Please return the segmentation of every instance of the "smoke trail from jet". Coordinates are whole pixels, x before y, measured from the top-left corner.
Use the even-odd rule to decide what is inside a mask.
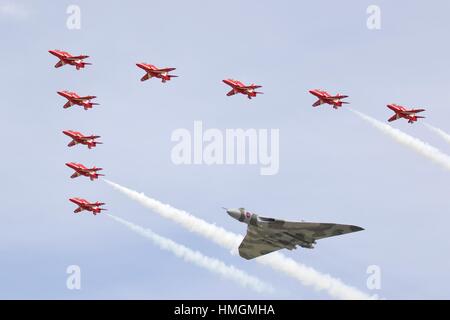
[[[243,238],[241,235],[235,234],[215,225],[198,218],[187,212],[170,206],[132,190],[119,185],[113,182],[104,179],[104,181],[133,200],[148,208],[162,216],[171,220],[179,224],[188,230],[196,233],[231,251],[232,254],[236,254],[239,245]],[[324,290],[331,296],[338,299],[372,299],[369,295],[357,289],[345,284],[340,280],[299,263],[279,253],[272,253],[269,255],[263,256],[255,259],[256,262],[269,266],[276,271],[280,271],[289,276],[297,280],[306,286],[310,286],[319,291]]]
[[[217,259],[206,256],[199,252],[190,249],[167,238],[161,236],[148,229],[142,227],[123,219],[110,214],[106,214],[107,216],[124,225],[133,231],[142,236],[149,239],[154,243],[164,250],[170,251],[178,257],[210,271],[219,274],[225,278],[232,280],[244,287],[252,289],[260,293],[269,293],[273,292],[273,288],[259,279],[231,265],[227,265],[223,262]]]
[[[438,149],[417,138],[411,136],[401,131],[360,112],[350,109],[348,109],[352,112],[357,115],[361,118],[369,123],[377,129],[394,139],[396,141],[410,148],[425,157],[429,159],[438,164],[444,168],[450,171],[450,156],[442,152]]]
[[[441,129],[438,128],[430,125],[426,123],[424,123],[427,128],[438,135],[442,138],[448,143],[450,144],[450,134],[447,133]]]

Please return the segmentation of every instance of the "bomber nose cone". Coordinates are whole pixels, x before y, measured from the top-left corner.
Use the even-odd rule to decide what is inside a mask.
[[[241,214],[239,210],[237,209],[227,209],[227,211],[226,211],[228,214],[229,215],[235,219],[239,219]]]

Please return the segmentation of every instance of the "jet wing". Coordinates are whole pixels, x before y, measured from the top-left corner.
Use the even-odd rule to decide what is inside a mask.
[[[258,228],[253,226],[249,225],[247,231],[247,233],[239,247],[239,252],[240,256],[246,259],[251,259],[285,248],[284,246],[276,242],[276,239],[272,239],[269,234],[262,234]]]
[[[343,99],[349,97],[346,95],[338,95],[334,96],[329,96],[325,98],[332,99]]]
[[[322,104],[321,100],[318,100],[311,106],[316,107]]]
[[[84,55],[80,55],[78,56],[64,57],[64,59],[69,60],[80,60],[88,58],[90,56]]]
[[[97,97],[95,96],[82,96],[84,97],[73,98],[70,100],[82,102],[86,100],[96,99],[95,98]]]
[[[159,71],[166,72],[168,72],[176,70],[176,68],[162,68],[164,69],[159,69]]]
[[[66,109],[72,106],[73,105],[71,101],[70,100],[68,101],[64,104],[63,108]]]
[[[242,87],[244,89],[255,89],[262,88],[262,86],[258,85],[251,85]]]
[[[288,222],[280,220],[273,220],[273,225],[266,228],[262,228],[249,225],[246,236],[239,247],[239,254],[246,259],[251,259],[285,248],[292,250],[298,245],[303,246],[310,246],[317,240],[325,238],[344,234],[364,230],[358,226],[327,223],[293,222]]]
[[[391,122],[395,120],[398,120],[398,116],[399,115],[395,114],[387,120],[389,121],[387,122]]]
[[[77,172],[76,172],[72,174],[70,178],[73,178],[71,179],[79,177],[81,175]]]
[[[169,72],[177,69],[175,68],[162,68],[164,69],[160,69],[150,70],[150,72],[157,73]]]
[[[414,109],[410,110],[402,111],[402,113],[407,114],[413,114],[425,111],[425,109]]]
[[[289,234],[299,239],[308,241],[309,240],[313,240],[313,241],[325,238],[360,231],[364,229],[358,226],[341,224],[327,223],[299,222],[284,222],[282,229],[286,230]]]

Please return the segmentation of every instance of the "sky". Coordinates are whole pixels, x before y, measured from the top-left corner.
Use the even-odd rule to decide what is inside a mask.
[[[70,161],[103,167],[106,178],[244,236],[247,227],[230,218],[220,207],[244,207],[260,215],[295,221],[348,223],[363,227],[365,231],[319,241],[314,250],[283,250],[288,257],[337,278],[362,291],[388,299],[448,299],[450,279],[448,193],[450,173],[384,135],[345,108],[335,110],[327,106],[312,108],[315,99],[307,90],[317,88],[348,94],[350,107],[385,122],[392,114],[385,105],[393,102],[407,106],[427,108],[425,122],[450,132],[450,115],[448,17],[450,3],[440,0],[432,6],[422,1],[319,1],[304,3],[297,1],[134,1],[126,5],[119,1],[0,1],[1,73],[0,133],[2,137],[0,251],[0,299],[331,299],[326,293],[316,291],[264,266],[242,259],[142,207],[100,180],[70,179],[71,171],[63,164]],[[279,129],[279,173],[261,176],[259,165],[175,165],[171,158],[173,131],[184,128],[193,133],[194,121],[202,121],[204,129]],[[256,293],[180,259],[104,215],[76,214],[68,198],[76,196],[106,202],[109,212],[202,253],[238,267],[274,286],[274,293]],[[420,123],[395,122],[391,125],[450,154],[450,146]],[[55,93],[61,89],[96,95],[99,105],[88,111],[78,108],[62,109],[65,100]],[[58,60],[47,51],[58,48],[76,54],[89,54],[92,65],[78,71],[71,67],[53,68]],[[263,94],[251,100],[242,95],[227,97],[228,87],[220,80],[230,78],[263,85]],[[164,67],[173,66],[178,77],[165,84],[156,79],[140,82],[144,72],[134,65],[141,61]],[[68,138],[60,132],[67,129],[102,135],[103,144],[92,150],[79,146],[67,149]],[[67,289],[67,266],[78,265],[81,271],[81,290]],[[77,5],[81,11],[81,28],[73,31],[66,26],[68,6]],[[381,14],[381,30],[368,30],[366,9],[377,4]],[[381,289],[367,288],[367,267],[375,265],[381,270]]]

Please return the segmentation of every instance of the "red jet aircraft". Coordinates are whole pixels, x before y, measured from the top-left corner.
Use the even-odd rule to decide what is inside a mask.
[[[63,91],[58,91],[57,93],[68,100],[64,106],[62,107],[66,109],[74,105],[78,105],[83,107],[85,111],[93,107],[93,105],[98,105],[100,104],[91,102],[91,100],[96,98],[96,96],[80,96],[76,93],[75,92]]]
[[[102,144],[102,142],[94,141],[99,138],[101,137],[96,135],[85,136],[81,133],[76,131],[70,130],[66,130],[62,132],[73,140],[68,144],[68,148],[76,145],[79,144],[87,145],[89,149],[96,147],[97,144]]]
[[[79,206],[78,207],[78,208],[74,210],[74,213],[78,213],[84,211],[84,210],[89,211],[96,215],[102,211],[103,210],[108,210],[100,207],[103,205],[105,205],[105,203],[98,202],[98,201],[94,203],[91,203],[84,199],[80,198],[70,198],[69,200]]]
[[[92,64],[82,61],[90,56],[85,55],[73,56],[69,53],[64,51],[56,50],[49,50],[49,54],[50,53],[55,56],[59,59],[59,61],[55,66],[55,68],[58,68],[62,66],[67,64],[75,66],[77,70],[78,70],[85,67],[85,65],[90,65]]]
[[[259,92],[254,90],[263,87],[259,85],[252,84],[248,86],[245,85],[241,82],[236,80],[230,79],[226,79],[222,81],[228,85],[232,87],[232,90],[227,93],[227,96],[231,96],[236,94],[239,93],[246,95],[247,95],[248,99],[252,99],[252,97],[256,97],[257,94],[263,94],[263,92]]]
[[[388,104],[387,107],[396,113],[390,118],[387,120],[390,122],[400,119],[400,118],[404,118],[408,120],[408,123],[412,123],[417,121],[420,118],[426,118],[423,116],[416,116],[416,112],[417,113],[425,111],[425,109],[406,109],[405,107],[394,104]]]
[[[83,165],[79,163],[70,162],[65,165],[72,169],[76,172],[72,174],[70,178],[76,178],[82,175],[90,178],[91,181],[94,181],[96,178],[97,180],[99,176],[105,176],[96,172],[103,170],[102,168],[92,167],[93,168],[88,168]]]
[[[170,75],[169,72],[170,72],[177,69],[175,68],[164,68],[160,69],[153,65],[144,63],[137,63],[136,66],[144,70],[147,73],[139,80],[144,81],[154,77],[162,79],[163,84],[164,83],[174,77],[179,77],[175,75]]]
[[[343,105],[341,104],[348,104],[348,102],[344,102],[340,100],[349,96],[346,95],[342,95],[338,94],[334,96],[331,95],[327,92],[323,90],[317,89],[316,89],[309,90],[309,94],[310,93],[318,98],[320,100],[318,100],[311,106],[316,107],[325,103],[333,106],[334,109],[337,109]]]

